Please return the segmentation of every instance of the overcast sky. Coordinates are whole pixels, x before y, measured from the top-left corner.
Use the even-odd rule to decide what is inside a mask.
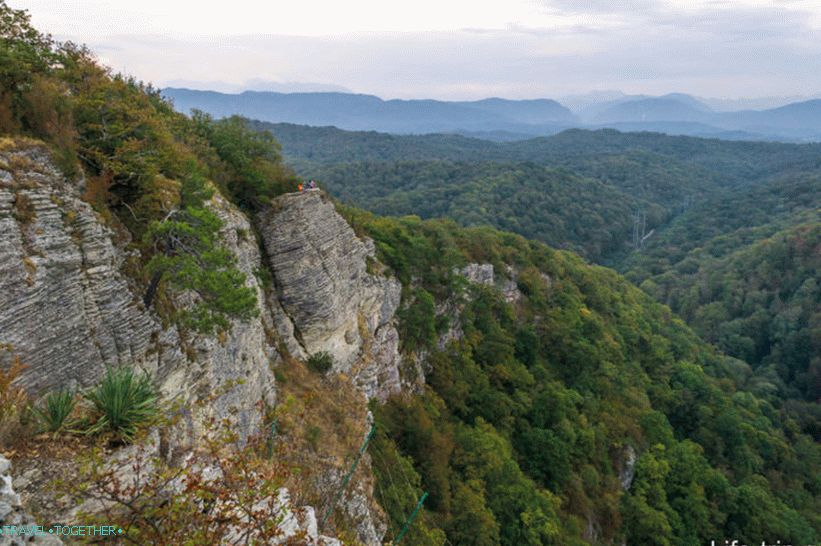
[[[711,97],[814,96],[821,93],[821,0],[690,0],[686,1],[618,0],[234,0],[187,2],[179,0],[8,0],[12,7],[29,9],[36,26],[60,39],[87,43],[107,65],[160,86],[175,85],[233,91],[248,87],[265,87],[264,82],[308,82],[332,85],[387,98],[426,98],[467,99],[494,96],[513,98],[557,97],[594,90],[618,89],[630,93],[661,94],[676,91]]]

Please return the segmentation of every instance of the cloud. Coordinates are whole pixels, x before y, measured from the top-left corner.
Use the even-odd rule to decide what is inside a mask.
[[[620,1],[604,0],[539,0],[539,3],[543,8],[564,13],[576,14],[585,13],[635,13],[653,11],[661,4],[656,0],[624,0]]]
[[[271,82],[319,82],[386,97],[479,98],[491,95],[518,98],[551,97],[597,89],[620,89],[629,93],[660,94],[675,91],[711,96],[816,95],[821,89],[821,43],[817,26],[819,12],[808,9],[806,3],[756,0],[675,4],[658,0],[630,0],[623,2],[568,0],[535,0],[533,4],[545,10],[564,10],[560,16],[509,23],[498,28],[474,27],[461,30],[417,32],[349,32],[313,36],[271,35],[171,36],[158,33],[106,36],[90,40],[89,46],[119,69],[164,86],[183,79],[190,84],[220,84],[223,89],[248,87],[250,79]]]

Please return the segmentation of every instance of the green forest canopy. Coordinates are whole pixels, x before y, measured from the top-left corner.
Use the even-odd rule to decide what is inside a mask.
[[[374,409],[381,433],[374,442],[378,491],[396,532],[423,490],[431,493],[419,527],[410,535],[410,544],[443,544],[442,531],[452,544],[572,544],[624,542],[631,544],[704,544],[730,537],[755,544],[769,536],[796,543],[818,540],[821,447],[801,431],[790,415],[742,387],[750,366],[714,351],[673,315],[611,270],[586,264],[576,256],[488,228],[463,229],[450,221],[376,217],[351,208],[345,212],[356,228],[374,237],[381,257],[404,283],[401,334],[408,350],[427,352],[427,388],[421,397],[397,397]],[[512,264],[522,299],[508,304],[497,288],[468,284],[456,271],[468,263],[492,263],[498,276]],[[464,335],[440,345],[440,336],[456,326]],[[436,316],[434,309],[448,301],[455,312],[449,317]],[[638,454],[632,483],[627,476],[631,453]]]

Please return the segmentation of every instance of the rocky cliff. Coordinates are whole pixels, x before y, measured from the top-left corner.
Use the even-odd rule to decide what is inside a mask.
[[[270,364],[279,357],[265,335],[265,313],[253,321],[235,323],[224,339],[193,337],[184,343],[174,325],[165,327],[157,316],[142,305],[139,283],[124,272],[135,266],[140,257],[129,249],[127,232],[114,232],[81,196],[84,182],[70,183],[54,166],[45,150],[37,145],[19,146],[0,152],[0,339],[5,355],[17,355],[28,366],[21,382],[33,395],[58,387],[84,388],[98,381],[107,366],[136,366],[153,374],[166,396],[192,402],[201,392],[211,392],[229,381],[243,380],[219,399],[214,411],[225,412],[229,406],[238,409],[238,421],[247,432],[255,426],[255,402],[274,403],[274,379]],[[240,267],[247,273],[248,284],[263,294],[252,271],[262,264],[253,236],[243,241],[237,233],[252,233],[248,219],[218,195],[212,204],[225,223],[222,234],[226,245],[238,258]]]
[[[235,415],[242,430],[249,433],[259,427],[258,403],[276,404],[275,367],[284,363],[281,349],[300,360],[324,350],[333,356],[334,372],[349,375],[358,390],[349,396],[384,398],[400,389],[398,337],[394,316],[400,302],[401,286],[394,278],[367,272],[375,263],[373,243],[359,239],[320,191],[281,196],[251,222],[241,211],[217,194],[210,204],[223,221],[222,239],[257,294],[261,313],[249,321],[237,322],[222,336],[199,336],[179,331],[142,304],[143,281],[132,273],[141,261],[125,230],[102,218],[82,197],[84,181],[70,182],[55,168],[44,147],[18,143],[0,148],[0,345],[28,365],[20,382],[33,396],[61,386],[84,388],[97,382],[107,366],[135,366],[151,373],[167,398],[191,402],[229,382],[234,386],[207,409],[218,416]],[[385,529],[368,505],[373,505],[370,487],[357,486],[355,498],[342,507],[356,520],[358,539],[367,544],[378,543]],[[259,280],[266,267],[274,279],[271,287]],[[184,305],[189,295],[176,296],[176,305]],[[325,481],[334,486],[338,468]],[[193,414],[188,421],[193,430],[198,419]],[[366,414],[355,416],[365,427]]]
[[[400,302],[401,286],[396,279],[368,273],[368,262],[375,262],[375,251],[372,241],[361,241],[345,220],[337,214],[331,202],[318,190],[278,197],[268,209],[262,211],[257,219],[268,256],[267,260],[274,277],[276,297],[289,323],[280,331],[293,332],[295,350],[303,356],[326,352],[333,356],[335,370],[350,374],[368,397],[383,398],[400,389],[398,336],[393,319]]]
[[[36,146],[0,152],[0,318],[0,342],[9,346],[29,365],[22,384],[34,393],[59,385],[87,386],[100,377],[106,365],[135,364],[158,370],[161,361],[180,361],[180,351],[174,347],[175,332],[163,332],[159,322],[138,305],[121,270],[127,258],[123,247],[114,244],[114,232],[99,221],[93,209],[79,198],[79,188],[68,183],[50,162],[44,150]]]

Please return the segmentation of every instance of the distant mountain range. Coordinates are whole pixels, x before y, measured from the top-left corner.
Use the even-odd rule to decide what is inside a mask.
[[[624,131],[651,131],[673,134],[742,140],[821,141],[821,99],[808,100],[770,109],[724,112],[716,111],[703,101],[686,94],[674,93],[658,97],[618,95],[603,95],[600,101],[577,102],[575,112],[552,99],[514,100],[491,98],[476,101],[386,100],[370,95],[336,92],[285,93],[262,91],[247,91],[235,94],[167,87],[162,94],[172,99],[177,109],[184,112],[199,109],[217,117],[240,115],[257,120],[317,126],[333,126],[348,130],[371,130],[399,134],[455,133],[498,141],[513,140],[554,134],[568,128],[613,128]]]

